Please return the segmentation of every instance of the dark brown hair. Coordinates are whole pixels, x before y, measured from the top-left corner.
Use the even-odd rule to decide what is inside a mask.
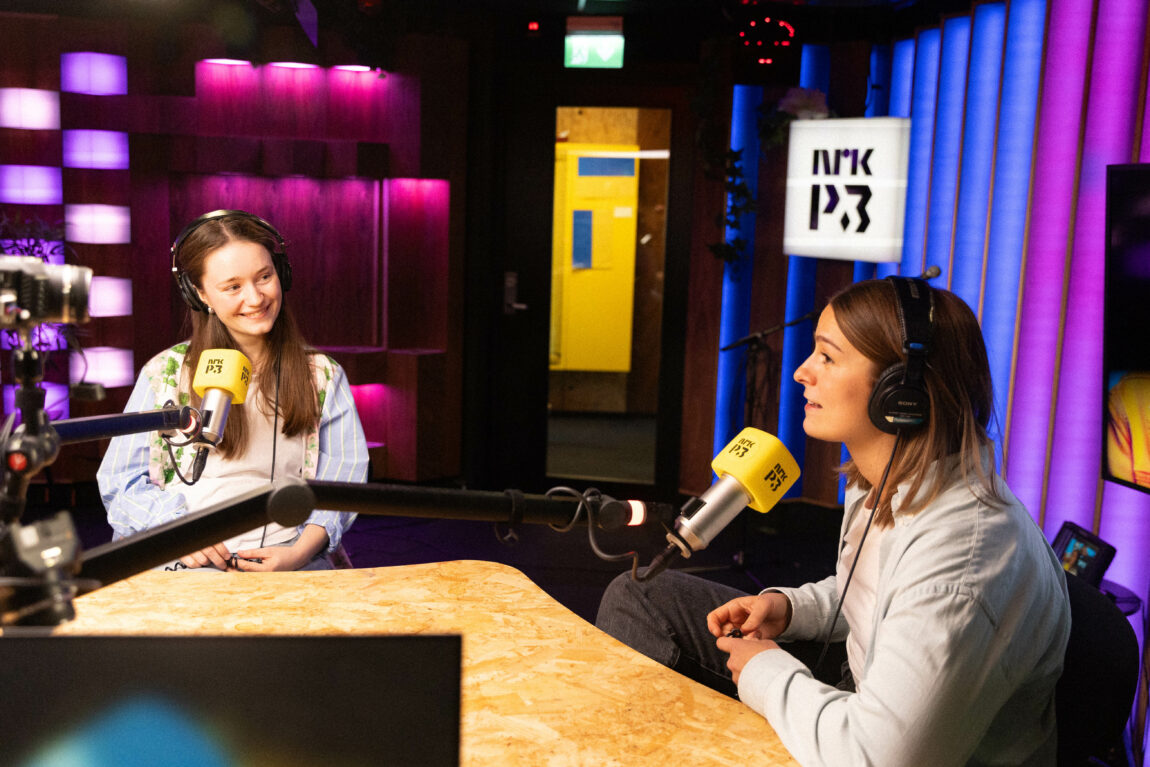
[[[898,485],[909,481],[907,496],[899,510],[914,513],[933,501],[945,487],[946,481],[928,483],[930,468],[937,462],[941,468],[956,458],[959,472],[980,499],[997,506],[1003,500],[992,479],[994,447],[987,430],[993,414],[993,387],[985,345],[977,318],[961,298],[947,290],[930,287],[933,303],[932,339],[923,380],[929,402],[929,413],[926,425],[905,433],[894,457],[875,521],[882,527],[894,523],[889,501]],[[829,301],[837,323],[847,340],[876,365],[877,372],[906,360],[894,285],[887,280],[870,280],[852,284]],[[850,483],[868,491],[872,487],[849,459],[841,468]],[[984,455],[990,456],[990,465],[984,465]]]
[[[267,369],[258,369],[258,389],[265,402],[278,403],[281,434],[295,436],[312,429],[321,411],[310,356],[313,350],[304,339],[286,301],[281,301],[280,311],[272,328],[264,339],[267,352],[264,364]],[[226,215],[198,226],[182,242],[176,255],[178,266],[197,287],[201,288],[207,257],[231,241],[247,241],[263,245],[271,254],[277,245],[273,234],[248,216]],[[200,398],[191,391],[190,384],[201,353],[206,349],[225,348],[239,350],[238,345],[217,315],[188,310],[192,331],[180,376],[180,390],[190,393],[192,406],[198,406]],[[245,417],[228,417],[219,450],[224,457],[233,458],[244,454],[248,446],[249,436]],[[256,392],[254,387],[248,393],[245,403],[250,404]],[[234,406],[236,416],[243,413],[242,404]]]

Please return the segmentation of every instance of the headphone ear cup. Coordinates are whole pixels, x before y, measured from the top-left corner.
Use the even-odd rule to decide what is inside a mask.
[[[899,431],[914,428],[922,425],[926,422],[929,409],[929,400],[924,389],[918,386],[904,382],[906,367],[904,363],[896,363],[882,372],[876,382],[868,403],[868,412],[871,422],[884,433],[895,434]]]
[[[281,253],[273,254],[273,264],[280,282],[282,292],[286,292],[291,289],[292,277],[292,267],[285,254]]]
[[[186,272],[180,272],[177,276],[176,280],[179,291],[184,301],[193,311],[207,313],[208,307],[200,298],[195,286]]]

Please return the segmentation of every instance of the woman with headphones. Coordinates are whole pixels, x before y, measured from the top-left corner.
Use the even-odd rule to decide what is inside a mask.
[[[125,410],[131,412],[160,408],[170,403],[200,408],[202,399],[193,389],[193,373],[206,350],[237,350],[251,363],[251,378],[242,404],[231,405],[219,443],[205,452],[203,443],[183,444],[157,432],[113,438],[96,476],[116,539],[130,536],[267,485],[276,478],[291,477],[348,482],[366,482],[368,461],[365,438],[344,372],[337,362],[307,345],[283,296],[291,287],[291,270],[280,233],[262,218],[242,211],[220,210],[203,215],[184,228],[171,247],[172,267],[180,292],[190,310],[191,338],[153,357],[141,371]],[[250,571],[329,569],[355,514],[317,510],[299,528],[286,528],[271,522],[248,533],[182,557],[165,569],[202,568]]]
[[[706,684],[733,693],[769,721],[801,765],[875,765],[1054,764],[1056,740],[1054,700],[1071,622],[1064,573],[1037,525],[995,471],[993,443],[987,432],[993,400],[987,355],[977,319],[961,298],[914,278],[858,282],[835,296],[819,318],[813,354],[794,372],[806,399],[804,429],[811,438],[843,443],[851,458],[840,468],[848,483],[835,574],[819,582],[750,594],[672,570],[645,582],[622,575],[608,586],[596,624],[636,649]],[[845,642],[847,662],[841,678],[821,682],[788,648],[808,641],[825,650],[830,641]]]

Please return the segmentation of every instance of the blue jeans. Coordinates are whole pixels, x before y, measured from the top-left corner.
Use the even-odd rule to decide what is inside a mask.
[[[707,686],[735,697],[737,689],[726,666],[728,655],[715,646],[716,639],[707,629],[706,618],[710,611],[735,598],[747,594],[739,589],[675,570],[668,570],[647,581],[640,582],[632,579],[629,572],[620,574],[608,586],[603,595],[596,618],[597,627],[639,652]],[[826,661],[818,670],[829,669],[825,674],[815,674],[824,682],[835,686],[842,683],[841,669],[845,666],[845,650],[842,643],[831,644]],[[817,642],[791,642],[780,645],[808,666],[815,665],[823,645]]]

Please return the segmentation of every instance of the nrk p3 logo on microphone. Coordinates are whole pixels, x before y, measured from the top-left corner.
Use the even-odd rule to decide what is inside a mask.
[[[848,119],[798,120],[791,123],[784,228],[784,250],[787,254],[877,262],[901,260],[909,145],[909,119],[900,118],[854,118]]]

